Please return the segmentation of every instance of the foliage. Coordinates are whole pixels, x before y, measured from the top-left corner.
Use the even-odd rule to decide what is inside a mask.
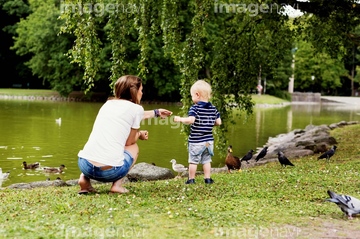
[[[274,89],[274,90],[271,91],[271,94],[275,97],[279,97],[277,98],[284,99],[290,101],[291,101],[291,94],[287,91]]]
[[[159,31],[158,15],[160,6],[154,1],[123,1],[120,3],[117,1],[110,0],[106,1],[99,1],[95,3],[91,1],[82,2],[66,1],[62,1],[62,9],[60,18],[66,22],[61,29],[62,34],[70,33],[74,35],[76,39],[72,48],[69,53],[74,62],[80,65],[84,70],[84,80],[87,90],[91,90],[94,86],[99,85],[98,79],[110,79],[108,83],[110,90],[114,82],[118,79],[120,75],[128,74],[139,75],[143,80],[145,86],[144,91],[144,99],[151,100],[164,96],[168,101],[170,96],[175,97],[175,101],[179,98],[176,93],[179,87],[179,73],[177,68],[163,53],[162,35]],[[97,56],[101,54],[100,58]]]
[[[197,238],[211,238],[222,235],[232,237],[249,238],[250,232],[265,233],[264,237],[275,236],[260,230],[271,229],[281,230],[282,234],[291,232],[284,229],[293,226],[299,229],[286,237],[304,237],[321,238],[329,232],[323,224],[336,228],[342,227],[341,233],[358,229],[354,226],[359,219],[355,219],[354,223],[349,222],[337,206],[324,200],[328,197],[326,190],[330,189],[336,192],[350,195],[359,198],[358,177],[359,149],[355,147],[360,130],[359,124],[330,131],[338,142],[338,150],[329,164],[317,159],[317,155],[290,160],[297,166],[283,169],[278,162],[273,162],[229,174],[212,174],[215,183],[211,185],[204,185],[202,176],[196,176],[197,183],[193,185],[185,185],[183,180],[166,180],[128,183],[129,194],[120,195],[108,194],[109,184],[94,184],[99,193],[94,195],[77,196],[78,186],[39,188],[28,190],[5,189],[0,192],[2,200],[0,208],[4,213],[0,215],[1,220],[8,222],[1,225],[2,236],[6,238],[65,238],[86,237],[90,238],[111,237],[182,238],[192,234]]]
[[[51,59],[51,66],[46,66],[43,60],[35,60],[30,63],[34,75],[38,75],[46,81],[51,81],[61,73],[57,73],[52,76],[48,68],[55,68],[57,72],[69,72],[63,54],[70,48],[74,49],[69,56],[82,67],[74,67],[76,71],[69,74],[77,79],[54,81],[52,85],[59,85],[61,92],[66,92],[75,87],[79,89],[83,86],[90,89],[108,89],[119,75],[126,73],[139,74],[147,84],[145,97],[153,98],[157,96],[168,95],[168,98],[179,97],[177,89],[183,89],[188,95],[186,87],[180,86],[180,80],[183,76],[180,64],[183,59],[185,49],[197,18],[201,19],[201,15],[207,17],[199,21],[204,23],[203,30],[191,38],[196,42],[198,37],[200,45],[194,48],[201,59],[201,65],[196,79],[205,78],[212,82],[225,78],[237,78],[244,91],[249,90],[242,80],[252,82],[252,91],[257,77],[266,78],[269,92],[286,89],[290,67],[287,59],[282,64],[280,58],[288,58],[289,44],[294,41],[288,31],[294,29],[285,21],[286,17],[279,13],[284,5],[288,4],[302,10],[306,13],[303,17],[294,19],[294,24],[300,32],[304,32],[305,40],[312,43],[316,52],[328,55],[337,60],[342,56],[348,70],[351,68],[352,47],[360,44],[360,35],[357,29],[359,25],[359,6],[356,0],[343,1],[337,0],[330,3],[323,0],[313,0],[306,2],[299,2],[294,0],[280,1],[262,1],[262,7],[271,6],[271,10],[266,12],[259,9],[260,5],[249,1],[242,2],[249,8],[245,11],[232,1],[207,1],[203,3],[196,1],[165,0],[160,2],[145,0],[131,0],[119,2],[113,0],[89,1],[59,1],[48,1],[49,9],[39,8],[37,1],[29,1],[30,6],[23,0],[0,1],[0,3],[7,14],[19,17],[25,17],[29,14],[35,16],[23,19],[22,26],[35,24],[39,32],[45,31],[54,33],[63,22],[51,20],[44,24],[44,19],[53,18],[55,10],[67,24],[62,25],[63,33],[71,33],[58,38],[55,44],[61,46],[57,50],[52,48],[50,54],[47,47],[42,47],[43,51],[33,49],[33,44],[22,44],[28,41],[28,34],[21,33],[17,37],[23,56],[33,58],[34,54],[48,57],[35,56],[41,59]],[[223,77],[216,67],[229,59],[229,63],[225,63],[223,71],[228,71]],[[53,6],[48,16],[40,17],[39,9],[48,10]],[[6,31],[13,34],[17,25],[4,27]],[[111,5],[119,7],[116,13],[107,7]],[[231,68],[233,63],[238,70],[235,77]],[[49,40],[38,44],[48,46]],[[246,57],[252,57],[248,64],[239,63],[249,61]],[[274,71],[280,64],[282,69]],[[258,8],[250,10],[251,5]],[[202,8],[209,12],[201,12]],[[44,35],[46,33],[31,33]],[[75,45],[70,45],[75,39]],[[66,71],[59,71],[63,67]],[[245,102],[243,106],[250,105]],[[342,81],[347,80],[343,76]],[[84,76],[84,80],[79,79]]]
[[[314,90],[311,75],[315,76],[315,88],[333,90],[341,85],[340,76],[348,76],[335,56],[346,55],[349,35],[354,33],[354,26],[346,26],[345,33],[333,37],[329,31],[339,27],[337,20],[343,23],[348,21],[356,25],[359,21],[351,11],[352,19],[333,4],[327,6],[330,14],[324,14],[324,9],[294,21],[293,25],[289,24],[287,16],[276,11],[260,11],[254,12],[250,9],[240,12],[233,2],[169,0],[159,2],[152,0],[133,0],[123,1],[118,11],[110,11],[108,6],[119,6],[118,2],[113,0],[91,1],[61,1],[59,13],[53,1],[47,0],[46,5],[32,0],[30,6],[33,13],[19,24],[18,35],[14,48],[20,54],[35,54],[28,63],[35,74],[52,83],[53,88],[65,94],[75,87],[90,90],[105,84],[111,85],[121,74],[136,74],[144,79],[145,89],[144,96],[154,100],[159,96],[167,94],[172,97],[179,97],[179,91],[183,105],[182,113],[186,114],[192,102],[189,93],[190,86],[196,79],[205,79],[210,82],[213,88],[212,102],[220,109],[224,124],[215,130],[218,148],[224,149],[227,144],[224,135],[230,122],[232,109],[237,108],[251,115],[253,104],[249,95],[255,88],[259,80],[266,78],[268,92],[286,98],[285,90],[291,70],[290,66],[291,58],[290,49],[294,47],[294,29],[312,32],[303,36],[317,49],[316,56],[308,60],[311,50],[306,44],[297,53],[297,60],[295,88],[302,90]],[[80,66],[69,64],[64,54],[71,48],[68,57]],[[40,44],[35,45],[34,36],[40,35]],[[324,5],[324,1],[314,0],[313,3]],[[189,131],[188,126],[184,126],[185,136]],[[321,46],[318,39],[322,39],[326,46]],[[252,1],[244,1],[247,6],[251,6]],[[47,29],[35,33],[35,29]],[[271,5],[270,1],[266,1],[262,4]],[[62,34],[57,35],[60,25]],[[55,19],[60,14],[60,20]]]
[[[321,78],[325,80],[337,77],[334,71],[343,71],[343,67],[336,63],[340,60],[349,71],[343,79],[345,84],[349,82],[348,79],[350,79],[351,85],[345,85],[341,91],[347,95],[346,88],[351,88],[350,93],[353,96],[355,91],[354,78],[350,77],[353,64],[359,65],[352,60],[354,53],[353,48],[360,45],[360,35],[357,29],[360,25],[360,18],[358,17],[360,12],[359,2],[355,0],[349,0],[345,1],[341,0],[331,1],[317,0],[313,0],[308,2],[298,2],[298,7],[307,13],[302,17],[293,21],[302,36],[304,41],[311,43],[314,47],[314,53],[321,55],[325,54],[328,61],[320,63],[325,63],[327,68],[332,68],[331,74]],[[320,91],[335,94],[333,89],[328,89],[339,84],[339,79],[333,84],[326,82],[315,82],[323,87]],[[334,67],[330,67],[331,63],[336,65]],[[295,3],[291,0],[284,3],[288,2]]]
[[[28,56],[19,56],[9,47],[13,45],[13,37],[16,33],[17,22],[18,22],[20,18],[24,18],[31,13],[28,4],[21,0],[14,1],[4,0],[0,0],[0,37],[1,41],[0,50],[0,70],[4,75],[11,76],[11,78],[5,78],[4,76],[0,82],[0,87],[10,87],[14,85],[31,86],[33,87],[39,85],[37,78],[32,75],[31,71],[28,67],[24,65],[24,62],[28,60]]]
[[[249,94],[257,84],[257,79],[260,73],[267,74],[283,60],[283,53],[292,43],[292,33],[284,23],[287,17],[276,12],[254,14],[250,12],[241,13],[225,12],[214,10],[214,2],[209,0],[205,1],[166,0],[161,3],[147,0],[145,1],[126,1],[127,6],[135,6],[138,11],[128,14],[108,13],[97,16],[94,11],[81,11],[80,7],[84,7],[88,2],[76,5],[71,9],[64,9],[61,17],[65,22],[61,32],[74,34],[76,38],[71,54],[75,62],[79,63],[84,69],[85,84],[90,88],[94,86],[94,79],[99,69],[96,56],[105,42],[99,37],[102,24],[105,22],[107,34],[111,44],[110,57],[112,61],[112,82],[116,75],[126,71],[127,52],[126,36],[134,33],[138,40],[139,57],[138,61],[137,74],[144,79],[145,85],[149,83],[158,87],[158,94],[179,88],[183,107],[182,113],[186,114],[192,103],[189,92],[192,83],[198,79],[206,79],[213,86],[213,95],[212,102],[219,108],[224,125],[216,129],[215,134],[219,140],[217,146],[222,149],[227,146],[225,136],[228,123],[227,121],[234,107],[251,114],[253,103]],[[190,127],[184,125],[183,132],[187,135]],[[74,6],[73,1],[64,1],[65,5]],[[115,3],[110,0],[101,3],[106,4]]]
[[[304,2],[295,0],[276,0],[274,1],[282,5],[287,4],[306,13],[304,18],[299,18],[295,20],[295,24],[303,24],[304,20],[308,24],[306,28],[300,27],[299,29],[304,31],[306,38],[305,40],[311,42],[319,52],[323,52],[324,49],[331,57],[336,58],[339,54],[343,55],[345,49],[353,44],[360,45],[360,35],[355,32],[355,28],[360,25],[359,15],[360,11],[359,2],[355,0],[345,0],[347,1],[339,0],[330,1],[322,0],[313,0]]]
[[[79,75],[83,75],[81,69],[70,63],[65,54],[72,43],[70,38],[67,36],[58,36],[61,23],[57,19],[59,15],[53,0],[42,1],[36,0],[30,0],[29,5],[32,12],[26,19],[22,19],[18,24],[16,31],[18,35],[15,38],[15,43],[13,47],[18,55],[25,55],[32,54],[32,58],[25,64],[32,69],[33,74],[37,75],[41,78],[49,82],[53,89],[57,91],[62,95],[66,95],[73,91],[73,86],[82,84],[79,80]]]
[[[348,73],[344,66],[343,62],[339,59],[335,59],[330,57],[327,53],[323,52],[316,52],[314,47],[309,43],[303,41],[299,41],[297,45],[298,49],[295,54],[295,88],[299,91],[309,91],[322,92],[326,94],[337,89],[342,86],[340,81],[341,77],[349,77]]]

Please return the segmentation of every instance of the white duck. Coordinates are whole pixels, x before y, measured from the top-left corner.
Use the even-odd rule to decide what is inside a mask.
[[[0,170],[0,180],[7,179],[10,173],[10,172],[3,173],[1,167]]]
[[[175,159],[173,159],[170,161],[172,164],[172,169],[176,172],[178,173],[177,177],[181,177],[180,174],[180,173],[184,172],[188,170],[188,168],[181,164],[177,164]]]
[[[56,125],[57,123],[60,127],[61,125],[61,121],[62,123],[61,118],[57,118],[59,119],[55,119]]]

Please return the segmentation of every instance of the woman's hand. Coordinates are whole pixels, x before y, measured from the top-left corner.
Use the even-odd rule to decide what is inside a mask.
[[[141,130],[143,131],[139,131],[139,139],[144,140],[148,140],[148,131],[146,130]]]
[[[163,119],[167,117],[172,115],[172,112],[168,110],[164,109],[155,109],[153,110],[148,110],[144,111],[143,120],[156,117],[161,117],[159,118]]]
[[[164,109],[157,109],[159,110],[160,118],[164,119],[165,118],[172,115],[172,112],[168,110]]]

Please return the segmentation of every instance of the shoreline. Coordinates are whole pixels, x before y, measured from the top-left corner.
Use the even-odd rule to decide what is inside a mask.
[[[62,101],[75,102],[73,101],[82,102],[101,102],[107,99],[107,95],[104,93],[90,93],[86,96],[83,92],[77,91],[73,91],[75,92],[70,93],[68,97],[61,96],[59,93],[55,92],[47,92],[43,94],[21,94],[23,95],[12,94],[0,93],[0,99],[9,100],[18,100],[39,101]]]
[[[92,93],[88,95],[86,95],[82,92],[72,92],[68,97],[64,97],[57,93],[51,94],[38,95],[34,94],[24,95],[8,94],[0,93],[0,100],[13,100],[34,101],[41,101],[64,102],[85,102],[100,103],[104,103],[108,98],[108,96],[104,93]],[[173,105],[182,106],[182,102],[170,102],[152,101],[148,101],[144,100],[141,104],[156,104]]]

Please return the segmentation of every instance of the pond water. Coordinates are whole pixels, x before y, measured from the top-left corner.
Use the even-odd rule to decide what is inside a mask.
[[[48,179],[53,180],[59,177],[64,180],[77,179],[80,173],[77,164],[77,154],[87,140],[97,113],[103,103],[65,102],[39,101],[5,100],[0,100],[0,168],[5,172],[10,170],[10,177],[2,182],[3,187],[14,183],[39,181]],[[349,121],[360,120],[360,109],[340,104],[294,104],[280,107],[256,107],[252,116],[247,119],[243,116],[235,117],[235,124],[230,126],[227,135],[228,142],[233,145],[234,154],[241,157],[250,149],[260,148],[267,142],[269,137],[274,137],[279,134],[289,132],[295,129],[302,129],[311,124],[316,125],[336,123],[342,121]],[[171,117],[163,120],[155,119],[144,121],[141,128],[149,131],[149,141],[139,141],[140,153],[138,162],[154,163],[158,166],[171,168],[170,160],[174,158],[178,163],[187,164],[187,152],[184,135],[181,134],[179,125]],[[29,163],[40,162],[41,166],[57,167],[63,164],[67,167],[63,174],[51,174],[45,173],[41,170],[23,170],[22,161]],[[176,116],[180,110],[180,106],[174,105],[163,105],[143,105],[145,110],[157,108],[166,108],[173,111]],[[212,167],[223,167],[225,158],[215,150]]]

